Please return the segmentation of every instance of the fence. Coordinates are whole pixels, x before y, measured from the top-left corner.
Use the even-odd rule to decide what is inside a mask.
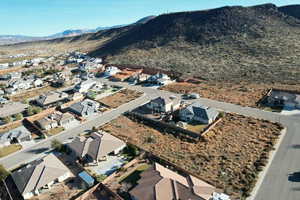
[[[145,124],[160,130],[163,129],[163,131],[174,135],[177,137],[182,137],[190,141],[194,142],[198,142],[201,137],[201,133],[197,133],[184,129],[180,127],[160,121],[149,118],[144,116],[144,115],[133,112],[126,112],[125,115],[131,119],[134,120],[138,120]]]

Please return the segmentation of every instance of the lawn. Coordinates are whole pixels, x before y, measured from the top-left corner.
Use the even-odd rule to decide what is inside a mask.
[[[151,166],[147,164],[143,164],[138,167],[131,173],[127,176],[121,178],[120,183],[125,183],[123,182],[129,183],[131,184],[131,188],[135,187],[138,183],[138,181],[141,177],[140,174],[146,170]]]
[[[22,149],[22,146],[18,144],[11,144],[11,145],[0,148],[0,158],[3,157],[4,157],[21,149]]]
[[[118,118],[103,126],[103,130],[128,142],[136,145],[140,148],[150,152],[159,157],[168,161],[194,175],[204,180],[220,189],[222,189],[234,199],[241,199],[247,197],[256,183],[257,175],[267,163],[269,153],[272,149],[280,134],[282,127],[277,124],[235,114],[229,114],[227,113],[223,119],[204,136],[204,140],[197,143],[190,143],[175,137],[170,134],[164,134],[153,128],[133,121],[123,116]]]
[[[47,131],[47,134],[51,136],[55,135],[65,130],[64,129],[63,127],[57,127],[52,129],[51,129]]]

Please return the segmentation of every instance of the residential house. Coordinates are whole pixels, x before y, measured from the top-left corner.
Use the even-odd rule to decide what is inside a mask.
[[[22,73],[20,72],[11,72],[10,74],[9,72],[10,79],[21,79],[22,75]]]
[[[39,96],[36,100],[36,102],[39,106],[43,107],[46,106],[59,102],[66,100],[68,98],[68,94],[64,92],[55,91],[51,91],[47,93]]]
[[[3,104],[1,105],[8,103],[9,102],[6,98],[2,97],[0,97],[0,104]]]
[[[80,159],[85,160],[89,163],[97,163],[102,160],[105,160],[107,155],[112,154],[116,155],[119,154],[126,145],[124,142],[117,138],[105,132],[93,132],[90,137],[86,138],[82,136],[77,137],[70,143],[66,145],[70,148],[69,149],[73,152],[74,155]]]
[[[41,79],[35,79],[35,81],[34,79],[32,83],[34,87],[39,87],[43,86],[43,80]]]
[[[83,81],[78,84],[74,87],[74,91],[82,93],[84,93],[88,92],[89,89],[95,85],[96,85],[96,81],[95,81],[91,79],[85,81]]]
[[[273,89],[267,94],[266,101],[266,105],[270,106],[271,107],[284,107],[288,109],[300,109],[300,94],[290,91],[279,90]]]
[[[36,121],[35,122],[41,129],[46,130],[50,130],[50,129],[58,127],[58,123],[57,120],[52,117],[51,116],[50,114],[49,116],[47,116],[43,118]]]
[[[14,80],[9,81],[9,87],[16,91],[17,90],[26,90],[32,87],[32,80],[16,79],[12,79]]]
[[[134,75],[128,78],[127,81],[132,83],[136,84],[140,83],[145,82],[151,77],[151,75],[143,73],[139,73],[139,74]]]
[[[74,113],[82,117],[87,117],[92,115],[98,112],[99,106],[100,106],[99,103],[88,99],[83,100],[85,101],[78,102],[74,104],[73,104],[69,107],[69,111]]]
[[[166,85],[173,82],[169,76],[165,74],[161,73],[156,73],[158,74],[153,75],[148,78],[147,82],[154,84],[161,85],[161,86]]]
[[[27,106],[29,105],[18,102],[11,102],[11,101],[3,105],[0,105],[0,118],[4,118],[10,116],[20,113],[22,113],[29,107]]]
[[[180,109],[179,115],[181,120],[188,122],[190,121],[194,121],[206,124],[209,124],[216,120],[217,116],[218,118],[219,113],[216,109],[209,107],[203,106],[203,105],[196,102],[192,104],[181,110]]]
[[[24,199],[31,199],[34,195],[38,195],[45,189],[50,189],[53,184],[57,182],[62,182],[72,176],[72,174],[68,168],[52,153],[42,159],[34,161],[22,168],[12,173],[11,176],[13,180],[16,185],[18,190],[22,195]]]
[[[147,108],[152,110],[154,112],[172,112],[178,109],[179,109],[180,105],[180,99],[167,97],[164,97],[160,96],[162,97],[157,97],[157,98],[152,100],[148,103],[146,104]]]
[[[85,97],[84,96],[83,94],[79,92],[76,92],[72,94],[67,98],[71,101],[81,100]]]
[[[112,66],[108,66],[110,67],[106,67],[105,72],[104,70],[104,75],[105,77],[109,77],[114,75],[122,71],[120,70],[116,67]]]
[[[13,143],[21,143],[26,141],[30,141],[32,139],[31,132],[30,132],[23,126],[19,126],[21,127],[16,128],[2,134],[0,134],[0,147],[7,146]]]
[[[137,200],[173,200],[177,199],[188,200],[211,200],[215,194],[217,189],[213,186],[191,175],[182,175],[175,172],[157,163],[156,163],[145,171],[140,174],[140,178],[137,185],[130,192],[132,199]],[[225,194],[222,196],[227,196],[227,200],[230,198]],[[218,200],[223,200],[222,198]]]
[[[63,127],[67,127],[71,124],[76,121],[75,117],[71,113],[65,112],[67,113],[63,113],[59,114],[57,120],[59,125]]]

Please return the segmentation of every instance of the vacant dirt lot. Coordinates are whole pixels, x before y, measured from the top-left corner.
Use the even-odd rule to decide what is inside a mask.
[[[10,100],[15,101],[19,101],[21,102],[27,100],[31,98],[36,97],[47,92],[52,91],[57,89],[50,86],[44,86],[46,87],[38,88],[37,88],[30,90],[14,95],[10,96]]]
[[[207,135],[204,142],[200,142],[196,144],[183,141],[167,134],[163,134],[152,128],[135,122],[123,116],[103,126],[102,129],[114,135],[138,146],[181,167],[191,173],[205,180],[221,189],[223,189],[235,199],[247,196],[254,186],[258,172],[262,170],[263,166],[267,163],[268,153],[272,148],[280,134],[281,126],[265,121],[260,121],[255,119],[234,114],[226,114],[223,120],[214,127]]]
[[[127,103],[141,96],[142,94],[142,93],[137,91],[126,89],[124,89],[112,95],[111,95],[99,100],[99,102],[104,104],[111,108],[116,108],[123,104]]]
[[[163,87],[160,89],[178,93],[199,93],[202,97],[220,101],[231,103],[239,105],[253,107],[257,107],[257,102],[267,93],[269,89],[273,88],[293,90],[300,90],[300,85],[290,85],[272,84],[274,85],[266,84],[257,84],[239,83],[235,84],[225,83],[219,83],[213,84],[204,82],[200,84],[195,84],[183,82],[181,83],[174,83]]]

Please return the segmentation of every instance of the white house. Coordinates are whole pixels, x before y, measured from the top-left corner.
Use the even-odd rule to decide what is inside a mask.
[[[35,79],[32,83],[34,87],[39,87],[43,86],[43,80],[41,79]]]
[[[104,72],[104,75],[105,77],[109,77],[114,75],[122,71],[120,70],[116,67],[112,66],[109,67],[107,67]]]
[[[96,85],[96,81],[95,81],[91,79],[85,81],[83,81],[78,84],[74,87],[74,90],[77,92],[83,93],[88,92],[89,89],[95,85]]]
[[[172,112],[178,109],[179,109],[180,105],[180,100],[176,98],[164,97],[158,97],[158,98],[151,100],[147,105],[146,103],[147,108],[151,109],[154,112]]]

